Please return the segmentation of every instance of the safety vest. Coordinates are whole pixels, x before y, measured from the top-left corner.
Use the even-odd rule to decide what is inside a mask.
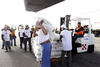
[[[83,35],[84,34],[84,30],[77,32],[77,34],[82,34]],[[82,27],[83,26],[79,27],[82,28]]]
[[[11,36],[15,36],[15,31],[11,31]]]

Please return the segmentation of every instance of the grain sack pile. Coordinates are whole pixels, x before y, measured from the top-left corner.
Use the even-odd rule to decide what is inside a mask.
[[[60,58],[61,56],[62,47],[62,43],[61,42],[57,42],[56,40],[52,41],[51,42],[52,46],[51,53],[51,58]],[[32,46],[33,52],[35,56],[37,61],[41,61],[42,53],[42,48],[40,44],[38,42],[38,38],[32,38]]]

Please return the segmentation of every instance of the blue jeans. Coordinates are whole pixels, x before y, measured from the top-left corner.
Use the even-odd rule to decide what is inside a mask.
[[[7,52],[9,48],[10,51],[11,49],[10,45],[11,47],[10,42],[11,41],[5,41],[4,44]]]
[[[51,46],[50,42],[48,43],[46,43],[42,45],[43,49],[42,54],[42,63],[41,67],[50,67],[51,65],[50,59],[51,55]]]
[[[14,46],[16,46],[16,36],[12,36],[11,39],[11,46],[13,46],[13,39],[14,41]]]

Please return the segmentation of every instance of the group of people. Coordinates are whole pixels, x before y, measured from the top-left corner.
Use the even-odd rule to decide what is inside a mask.
[[[34,30],[35,30],[34,33],[34,37],[38,36],[39,42],[43,49],[42,54],[42,62],[41,67],[51,67],[50,61],[51,51],[52,48],[50,47],[52,47],[50,42],[50,38],[49,35],[50,35],[48,30],[44,25],[45,20],[43,19],[39,20],[36,24],[36,26]],[[62,59],[62,67],[65,67],[67,65],[68,67],[72,67],[72,52],[71,54],[72,50],[72,32],[68,29],[67,28],[65,24],[61,25],[60,39],[57,41],[61,41],[63,46],[61,57]],[[84,33],[84,29],[81,25],[81,22],[78,22],[78,25],[76,29],[75,30],[76,34],[75,32],[75,39],[80,38],[78,37],[83,37]],[[38,33],[35,32],[38,31]],[[66,58],[67,56],[67,60]],[[67,64],[66,63],[67,61]]]
[[[24,49],[26,53],[27,49],[27,45],[30,45],[29,46],[29,51],[32,52],[31,40],[32,36],[34,37],[38,36],[38,41],[42,47],[43,48],[42,53],[42,60],[41,67],[51,67],[50,61],[51,61],[50,59],[52,46],[51,45],[50,40],[50,36],[47,28],[43,26],[45,25],[43,25],[44,23],[44,19],[39,20],[38,23],[37,21],[34,29],[34,26],[31,30],[27,24],[25,27],[25,29],[22,25],[21,28],[19,30],[20,46],[20,48],[23,48],[23,45],[21,44],[24,44]],[[67,57],[68,63],[68,67],[72,67],[72,59],[71,55],[72,47],[72,35],[71,31],[68,30],[66,26],[66,25],[63,24],[61,27],[60,39],[57,41],[61,41],[63,46],[62,55],[61,54],[62,62],[62,66],[64,67],[66,63],[64,63],[65,61],[65,57]],[[16,44],[16,40],[15,29],[10,29],[9,26],[5,25],[4,29],[2,31],[2,39],[3,43],[2,50],[5,46],[6,50],[6,52],[11,51],[11,46],[13,46],[12,40],[13,41],[14,39],[14,46],[18,46]],[[83,26],[82,28],[81,23],[78,23],[78,28],[76,29],[77,35],[76,33],[76,38],[79,37],[81,37],[83,34]],[[37,32],[38,30],[38,34]],[[27,43],[28,41],[28,44]]]
[[[13,44],[14,44],[14,46],[17,46],[17,44],[16,44],[16,35],[15,32],[16,32],[16,28],[14,29],[9,27],[8,25],[5,25],[4,28],[2,29],[2,34],[1,34],[2,42],[4,42],[2,43],[2,49],[4,49],[5,48],[6,49],[6,52],[11,51],[11,46],[13,46]],[[22,49],[24,45],[24,50],[25,50],[25,52],[27,51],[27,41],[29,46],[29,51],[32,52],[31,39],[32,38],[32,34],[33,32],[32,31],[33,31],[33,28],[30,29],[28,25],[25,26],[25,29],[24,26],[21,25],[20,27],[21,27],[18,31],[19,31],[18,34],[20,39],[20,47]],[[13,43],[14,40],[14,43]],[[32,30],[31,29],[32,29]]]

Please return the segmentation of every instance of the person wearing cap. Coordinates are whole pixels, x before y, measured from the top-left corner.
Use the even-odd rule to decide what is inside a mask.
[[[26,26],[23,34],[24,38],[24,49],[26,53],[27,49],[27,41],[29,44],[29,51],[32,52],[31,39],[31,30],[27,24]]]
[[[84,33],[84,29],[81,25],[81,22],[78,22],[78,26],[75,30],[76,34],[75,35],[76,40],[78,37],[83,37]]]
[[[23,35],[24,31],[24,27],[22,25],[20,29],[19,28],[19,32],[20,42],[20,47],[22,50],[22,45],[24,42],[24,36]]]
[[[6,47],[6,52],[8,52],[8,48],[10,52],[11,50],[10,42],[11,40],[11,32],[9,31],[7,26],[5,26],[3,31],[2,32],[2,40],[4,41],[5,49]]]
[[[71,31],[70,31],[66,29],[66,25],[64,23],[61,27],[60,39],[62,42],[63,48],[61,58],[62,56],[62,66],[65,67],[67,61],[67,63],[68,67],[71,67],[72,63],[71,50],[72,52],[72,36],[70,35],[72,35]],[[67,58],[67,59],[64,58],[68,57]],[[66,60],[66,61],[65,62],[65,60]]]
[[[42,58],[41,67],[51,67],[51,63],[50,65],[51,61],[50,63],[51,51],[51,45],[50,40],[49,33],[46,27],[43,26],[44,20],[42,19],[38,21],[37,20],[35,27],[34,33],[34,37],[38,36],[39,42],[42,47],[43,47],[42,54]],[[38,31],[38,34],[35,32]]]

